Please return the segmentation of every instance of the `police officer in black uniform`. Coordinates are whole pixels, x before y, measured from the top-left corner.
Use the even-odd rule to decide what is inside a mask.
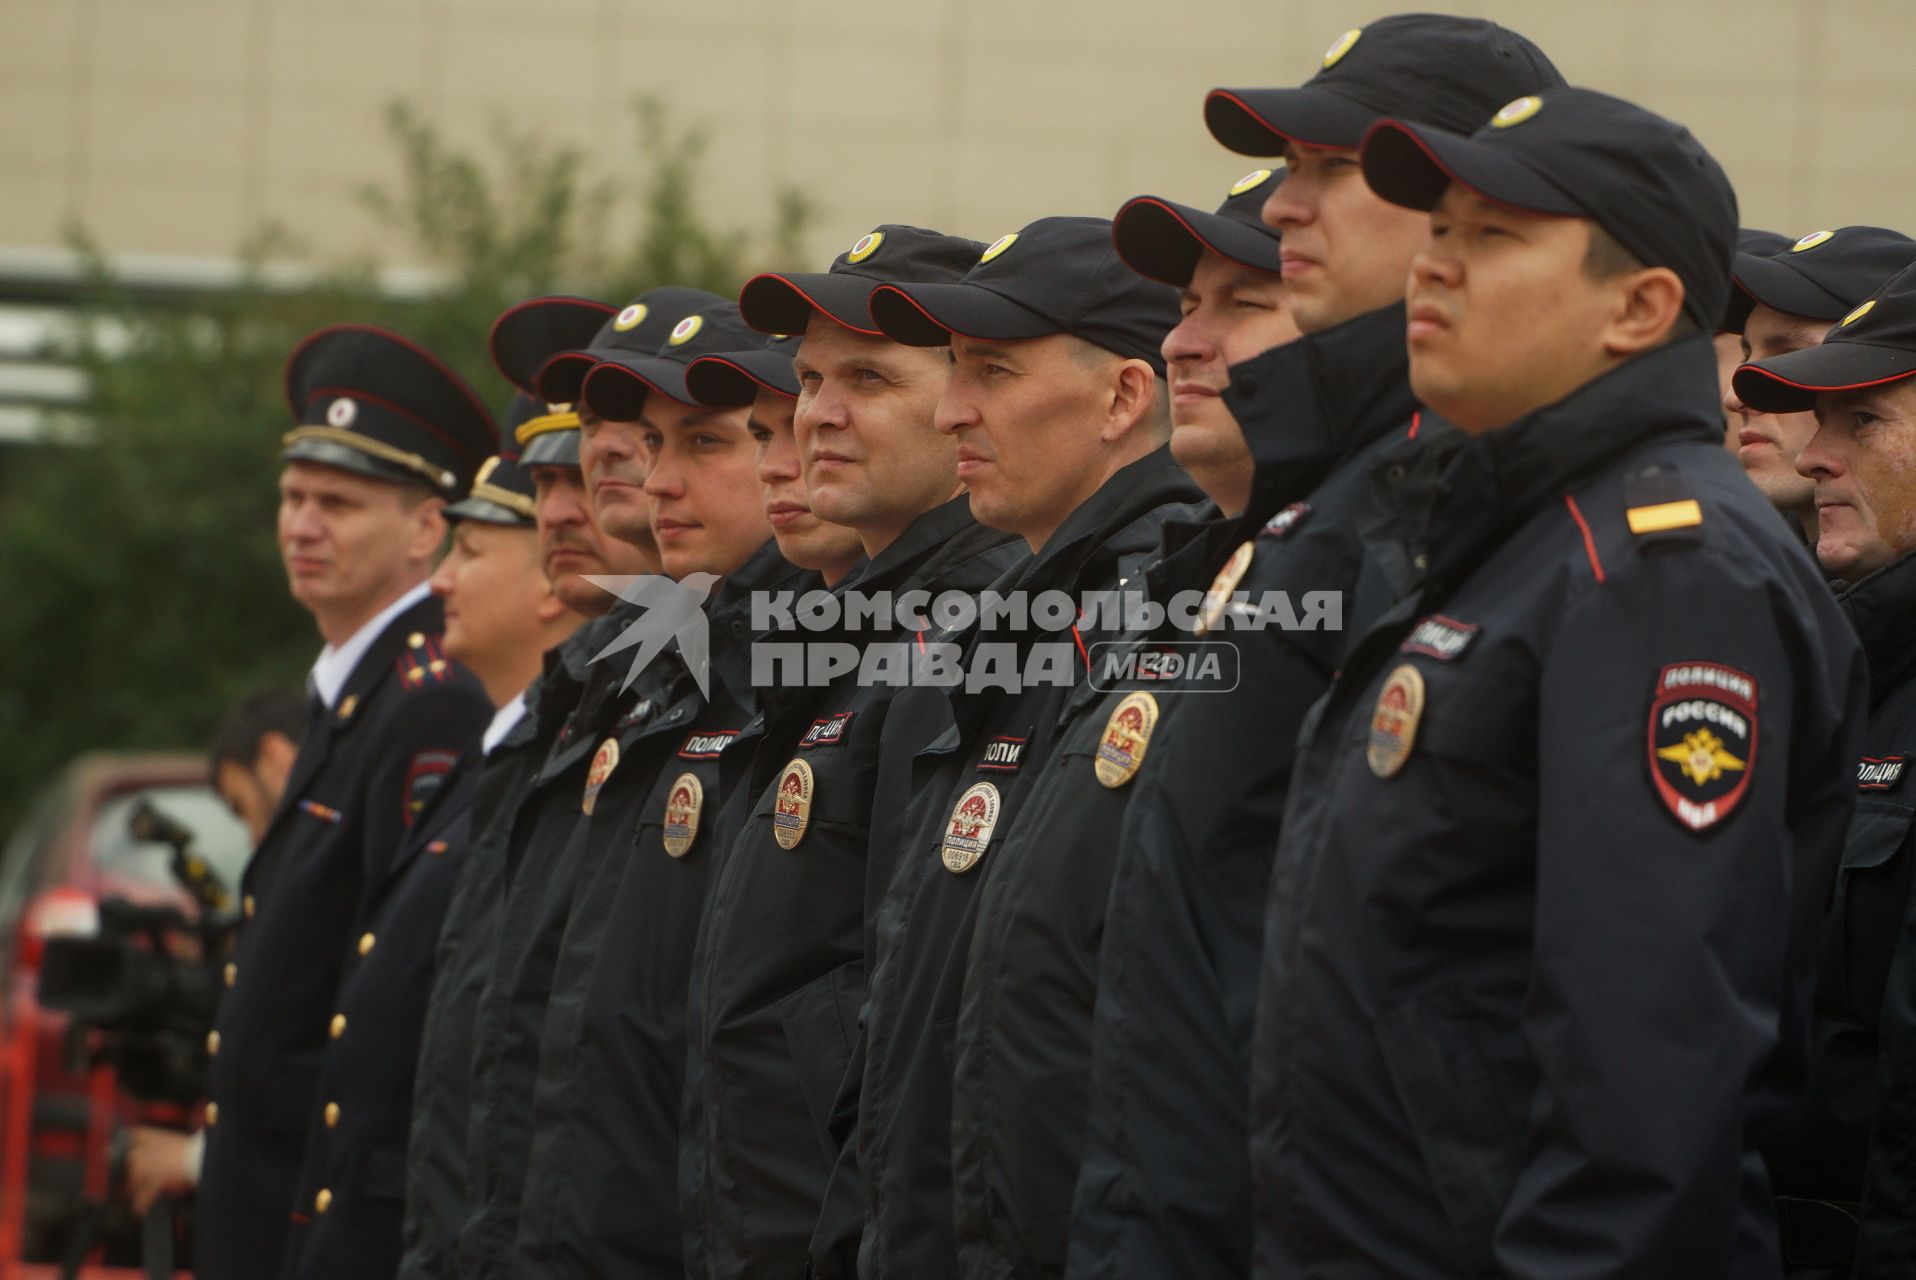
[[[1916,259],[1916,240],[1882,227],[1852,226],[1812,232],[1763,256],[1739,250],[1734,262],[1732,299],[1723,324],[1739,337],[1742,361],[1765,360],[1816,345],[1827,330]],[[1725,390],[1724,408],[1732,423],[1732,447],[1750,478],[1778,510],[1798,525],[1809,542],[1816,540],[1817,513],[1811,480],[1797,470],[1795,456],[1817,428],[1811,412],[1768,414],[1738,399],[1733,386]]]
[[[541,656],[583,621],[559,601],[541,571],[531,482],[512,456],[499,456],[481,467],[469,497],[445,509],[454,542],[431,582],[446,611],[445,651],[478,676],[497,709],[477,748],[466,752],[416,820],[382,882],[370,896],[361,931],[346,960],[333,1025],[319,1073],[321,1106],[312,1123],[298,1197],[302,1203],[330,1196],[331,1208],[293,1229],[289,1241],[286,1277],[393,1276],[398,1269],[415,1075],[442,920],[472,843],[474,805],[487,791],[513,791],[532,762],[522,726],[525,689],[539,670]],[[465,1093],[456,1076],[432,1086]]]
[[[466,1144],[473,1087],[473,1026],[478,998],[493,958],[493,936],[503,908],[506,845],[512,819],[533,771],[551,747],[559,722],[546,704],[544,671],[561,662],[566,645],[557,645],[542,658],[542,674],[523,695],[527,716],[488,756],[485,779],[468,811],[465,861],[442,924],[420,1044],[409,1141],[402,1277],[451,1276],[454,1240],[470,1209]],[[616,313],[613,306],[577,297],[533,298],[507,311],[494,323],[489,343],[495,365],[517,388],[508,425],[521,452],[517,470],[521,494],[528,497],[547,579],[564,600],[570,574],[552,573],[555,544],[566,547],[565,566],[610,573],[594,550],[602,545],[578,476],[578,417],[569,404],[550,404],[529,393],[538,368],[555,352],[579,349]],[[612,598],[593,586],[586,598],[588,607]]]
[[[719,776],[723,754],[740,747],[750,716],[751,592],[801,589],[817,580],[779,557],[757,490],[756,451],[743,407],[698,404],[688,388],[687,373],[696,358],[740,349],[759,338],[739,320],[735,304],[721,301],[682,319],[655,356],[608,359],[588,374],[584,405],[606,423],[637,423],[644,437],[653,517],[665,574],[688,586],[720,579],[699,607],[708,640],[669,647],[639,672],[630,692],[603,700],[587,810],[571,833],[581,871],[557,955],[543,1027],[515,1267],[524,1276],[684,1276],[677,1190],[690,952],[717,850],[724,847]],[[613,653],[595,667],[588,684],[626,682],[630,660]],[[587,443],[585,461],[596,466],[597,440]],[[622,604],[613,616],[636,617]]]
[[[1721,449],[1711,332],[1727,300],[1736,204],[1727,178],[1687,130],[1615,98],[1575,88],[1513,100],[1472,137],[1392,121],[1373,127],[1363,147],[1364,177],[1384,197],[1432,215],[1409,285],[1407,338],[1413,388],[1451,428],[1379,460],[1377,515],[1363,534],[1396,602],[1353,646],[1330,691],[1307,718],[1275,870],[1253,1059],[1252,1150],[1260,1207],[1256,1273],[1755,1275],[1777,1271],[1774,1213],[1755,1139],[1799,1061],[1814,932],[1851,803],[1846,769],[1863,688],[1855,640],[1791,538]]]
[[[1223,420],[1241,429],[1242,451],[1201,447],[1202,400],[1172,442],[1223,509],[1201,525],[1177,530],[1148,577],[1154,601],[1208,588],[1215,624],[1240,661],[1238,693],[1152,692],[1161,717],[1139,767],[1109,797],[1085,799],[1084,817],[1113,814],[1131,791],[1114,870],[1092,840],[1070,846],[1114,879],[1101,936],[1090,1099],[1067,1270],[1078,1276],[1244,1275],[1252,1256],[1252,1178],[1243,1147],[1254,995],[1263,940],[1263,900],[1298,724],[1327,684],[1350,637],[1384,606],[1383,590],[1362,568],[1359,523],[1369,509],[1369,461],[1419,429],[1406,373],[1401,294],[1421,220],[1380,200],[1353,170],[1362,130],[1388,111],[1467,130],[1512,96],[1562,82],[1546,56],[1526,39],[1490,22],[1433,15],[1400,15],[1345,34],[1331,45],[1318,72],[1300,88],[1213,91],[1205,119],[1216,138],[1236,151],[1293,158],[1288,176],[1261,184],[1264,225],[1283,234],[1282,251],[1246,239],[1247,230],[1148,198],[1130,203],[1118,218],[1118,245],[1137,269],[1185,286],[1190,318],[1167,344],[1174,380],[1217,391]],[[1227,377],[1204,334],[1231,331],[1222,271],[1234,262],[1240,277],[1274,261],[1301,338],[1250,358],[1234,343]],[[1312,599],[1337,602],[1334,620],[1307,608]],[[1096,709],[1084,708],[1086,727],[1105,728]],[[1055,824],[1077,814],[1059,801]]]
[[[804,1273],[832,1169],[850,1138],[849,1126],[834,1124],[835,1106],[846,1085],[865,982],[867,913],[891,876],[894,851],[875,837],[879,748],[896,685],[864,684],[854,669],[812,688],[787,673],[776,688],[759,687],[764,726],[752,753],[725,753],[722,789],[750,797],[738,833],[718,866],[697,945],[685,1125],[684,1216],[696,1275],[729,1278]],[[933,411],[950,369],[947,359],[888,341],[872,318],[868,301],[876,285],[957,282],[978,259],[979,244],[914,227],[884,224],[857,241],[827,272],[760,276],[746,284],[739,301],[746,322],[767,333],[803,334],[796,362],[800,385],[795,429],[813,510],[821,517],[857,529],[868,557],[833,593],[979,592],[1025,554],[1007,535],[978,525],[957,490],[956,449],[934,426]],[[869,626],[794,632],[797,645],[852,644],[870,651],[910,633],[890,614]]]
[[[502,881],[504,895],[489,946],[490,965],[473,1017],[472,1106],[466,1123],[470,1211],[458,1234],[456,1274],[463,1278],[510,1275],[532,1129],[531,1101],[538,1073],[540,1036],[559,946],[580,873],[571,837],[601,735],[596,733],[605,700],[618,695],[618,681],[594,680],[592,660],[618,639],[632,619],[613,612],[594,618],[562,646],[542,677],[535,714],[552,744],[508,821]],[[601,425],[578,401],[586,375],[607,355],[653,355],[685,317],[721,300],[704,291],[669,287],[649,291],[608,318],[584,348],[546,355],[531,379],[541,399],[552,405],[572,405],[581,418],[580,433]],[[568,429],[536,435],[526,445],[543,512],[570,488],[544,459],[564,455],[579,463],[579,436]],[[645,477],[643,460],[625,452],[618,459],[581,470],[598,532],[608,535],[598,489],[610,475],[635,491]],[[622,538],[605,538],[608,555],[620,543],[637,552],[627,575],[656,569],[656,555]],[[582,601],[565,593],[570,569],[548,558],[548,575],[576,610]],[[616,598],[595,587],[578,593],[614,606]],[[623,533],[638,538],[637,525],[628,522]]]
[[[953,370],[937,419],[959,441],[967,497],[980,521],[1020,534],[1034,554],[991,587],[992,592],[1030,607],[1045,593],[1112,593],[1139,572],[1168,516],[1188,514],[1198,493],[1165,447],[1170,425],[1158,348],[1177,315],[1173,291],[1127,270],[1114,252],[1107,219],[1043,218],[1000,240],[957,285],[884,286],[872,295],[878,325],[900,343],[950,346]],[[1088,617],[1071,630],[1046,630],[1027,617],[1022,625],[975,620],[939,634],[936,642],[960,653],[965,680],[904,691],[891,713],[926,745],[888,736],[878,777],[881,803],[903,816],[884,839],[897,850],[898,868],[869,929],[872,973],[863,1031],[857,1165],[864,1192],[862,1241],[844,1240],[836,1274],[939,1276],[957,1274],[950,1164],[953,1029],[979,892],[1001,869],[1003,836],[1019,819],[1050,743],[1057,709],[1085,677],[1085,656],[1106,634]],[[995,662],[1008,683],[989,680]]]
[[[1906,985],[1885,1001],[1891,972],[1910,949],[1906,920],[1916,866],[1911,804],[1901,788],[1916,733],[1916,656],[1909,641],[1916,614],[1916,539],[1916,472],[1907,459],[1916,428],[1916,269],[1909,269],[1845,314],[1819,345],[1745,365],[1735,374],[1735,394],[1753,413],[1812,417],[1815,427],[1794,462],[1814,484],[1819,527],[1815,551],[1825,570],[1839,581],[1837,599],[1861,638],[1870,671],[1870,707],[1854,784],[1856,800],[1822,942],[1808,1085],[1778,1137],[1766,1144],[1788,1274],[1808,1280],[1850,1276],[1869,1168],[1868,1257],[1857,1259],[1857,1276],[1908,1275],[1912,1229],[1908,1045],[1916,1020]]]
[[[208,1045],[212,1056],[194,1271],[209,1280],[254,1280],[280,1272],[290,1226],[330,1211],[333,1195],[295,1199],[325,1050],[334,1030],[342,969],[413,825],[462,752],[473,746],[492,713],[482,687],[442,653],[439,608],[425,582],[444,537],[443,503],[462,494],[496,442],[492,418],[472,391],[438,360],[395,333],[349,324],[311,335],[292,355],[284,379],[297,426],[284,437],[279,536],[294,596],[312,612],[328,642],[313,670],[310,716],[281,803],[242,880],[242,919],[235,956],[225,969],[226,994]]]

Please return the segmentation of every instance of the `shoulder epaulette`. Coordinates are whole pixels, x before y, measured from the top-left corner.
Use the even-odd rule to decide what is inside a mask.
[[[1701,544],[1704,513],[1677,470],[1665,464],[1649,463],[1626,478],[1623,493],[1627,525],[1640,550],[1647,551]]]
[[[408,638],[408,651],[394,663],[403,688],[415,689],[446,681],[451,676],[451,664],[443,650],[440,636],[416,632]]]

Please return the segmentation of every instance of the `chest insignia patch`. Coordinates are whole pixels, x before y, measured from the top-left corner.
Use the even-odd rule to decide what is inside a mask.
[[[1476,624],[1468,624],[1440,615],[1433,614],[1419,621],[1401,646],[1403,652],[1420,654],[1444,661],[1451,661],[1461,657],[1477,635],[1479,628]]]
[[[855,714],[851,711],[844,711],[816,720],[807,730],[798,744],[801,751],[841,743]]]
[[[952,812],[941,848],[941,860],[946,869],[956,874],[968,872],[981,860],[999,817],[1001,806],[1000,792],[992,782],[978,782],[964,790]]]
[[[1709,661],[1668,665],[1657,676],[1648,728],[1649,763],[1657,794],[1671,814],[1690,831],[1704,831],[1729,817],[1746,795],[1754,772],[1757,743],[1757,687],[1753,676]]]
[[[776,788],[773,811],[773,835],[780,847],[789,851],[800,843],[808,826],[814,794],[814,776],[810,765],[802,759],[793,759],[781,773]]]
[[[1022,754],[1028,742],[1024,737],[998,736],[988,740],[976,766],[981,771],[1004,772],[1015,772],[1021,767]]]
[[[600,745],[594,755],[589,769],[582,800],[582,812],[589,817],[593,813],[597,796],[618,765],[621,756],[617,738],[608,737]]]
[[[1906,757],[1900,755],[1884,757],[1862,757],[1859,763],[1857,779],[1857,789],[1862,792],[1887,792],[1895,790],[1900,784],[1906,765]]]
[[[1095,776],[1104,787],[1115,789],[1127,784],[1142,766],[1159,713],[1158,703],[1152,693],[1135,692],[1125,696],[1110,714],[1093,759]]]
[[[1372,714],[1367,743],[1367,761],[1373,774],[1381,779],[1390,779],[1398,774],[1411,755],[1425,704],[1425,683],[1421,672],[1413,665],[1403,664],[1392,671],[1381,689]]]
[[[740,732],[736,730],[723,731],[699,731],[690,733],[677,754],[683,759],[706,760],[718,759],[726,747]]]
[[[1261,536],[1280,538],[1286,537],[1298,527],[1311,513],[1312,509],[1308,503],[1296,502],[1284,508],[1270,518],[1260,531]]]
[[[1206,634],[1222,620],[1233,593],[1251,565],[1255,551],[1254,543],[1246,541],[1236,549],[1220,570],[1203,599],[1200,616],[1193,633],[1198,635]]]
[[[672,858],[681,858],[690,850],[697,836],[703,800],[702,786],[697,776],[687,771],[674,780],[666,804],[663,827],[663,844],[666,851]]]

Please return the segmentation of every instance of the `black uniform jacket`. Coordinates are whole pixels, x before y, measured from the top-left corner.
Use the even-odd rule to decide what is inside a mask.
[[[330,711],[316,701],[279,807],[243,877],[242,923],[216,1027],[217,1045],[210,1072],[205,1154],[198,1196],[195,1273],[210,1280],[254,1280],[280,1272],[293,1215],[312,1213],[314,1205],[296,1203],[296,1190],[345,958],[385,884],[408,830],[463,750],[476,743],[492,713],[479,683],[437,648],[442,616],[437,600],[425,599],[399,614],[362,654]]]
[[[1273,878],[1253,1056],[1252,1134],[1259,1276],[1775,1275],[1778,1265],[1770,1190],[1753,1134],[1783,1103],[1777,1082],[1801,1066],[1817,926],[1841,850],[1865,689],[1858,646],[1816,572],[1722,446],[1711,347],[1691,337],[1631,360],[1556,404],[1482,437],[1430,440],[1379,462],[1380,513],[1365,542],[1399,601],[1355,646],[1330,691],[1306,721]]]
[[[323,1193],[328,1207],[297,1221],[289,1237],[287,1280],[394,1276],[401,1257],[408,1141],[423,1021],[430,995],[442,920],[471,848],[474,802],[490,787],[508,784],[526,766],[528,751],[507,739],[488,758],[476,744],[466,752],[409,832],[392,867],[373,894],[363,930],[348,948],[330,1041],[322,1058],[318,1098],[299,1184],[298,1203],[317,1205]]]
[[[1396,304],[1236,366],[1226,400],[1259,458],[1254,504],[1239,518],[1169,528],[1165,556],[1148,571],[1153,600],[1210,587],[1237,548],[1249,539],[1254,554],[1237,588],[1254,605],[1281,591],[1302,625],[1220,630],[1214,637],[1236,650],[1238,686],[1229,692],[1170,692],[1142,768],[1125,788],[1106,792],[1081,764],[1044,789],[1071,788],[1052,808],[1059,822],[1100,816],[1052,842],[1101,868],[1112,845],[1115,859],[1097,963],[1091,1079],[1066,1273],[1086,1280],[1243,1277],[1250,1269],[1253,1231],[1247,1132],[1250,1047],[1269,872],[1302,717],[1327,686],[1348,643],[1384,604],[1382,587],[1362,590],[1359,520],[1370,508],[1369,462],[1415,432],[1417,420],[1407,378],[1403,307]],[[1085,708],[1080,733],[1101,733],[1117,699]],[[1311,592],[1331,592],[1338,606],[1327,625],[1309,610]],[[1060,1122],[1055,1141],[1075,1133]]]
[[[526,713],[489,756],[469,806],[467,851],[441,929],[421,1036],[408,1145],[402,1258],[398,1274],[406,1280],[456,1276],[456,1237],[471,1210],[466,1132],[473,1099],[474,1022],[504,905],[506,846],[513,816],[571,706],[554,708],[549,678],[543,674],[526,690]],[[558,664],[563,644],[547,653],[547,667]]]
[[[1838,593],[1839,602],[1860,636],[1871,670],[1871,708],[1855,779],[1857,797],[1823,944],[1807,1096],[1791,1116],[1782,1140],[1769,1149],[1787,1262],[1839,1265],[1850,1253],[1856,1202],[1867,1200],[1856,1274],[1860,1280],[1916,1274],[1916,1056],[1916,1006],[1906,970],[1916,956],[1909,912],[1916,853],[1912,848],[1912,818],[1916,818],[1916,781],[1905,776],[1916,757],[1916,555],[1907,555]]]
[[[656,660],[665,667],[646,715],[629,699],[609,702],[596,732],[617,737],[620,763],[571,837],[590,843],[558,956],[543,1029],[530,1150],[516,1251],[518,1275],[545,1277],[654,1277],[677,1280],[684,1275],[677,1189],[689,963],[706,890],[727,834],[721,823],[720,761],[727,752],[749,749],[751,592],[806,589],[818,576],[787,563],[770,540],[709,599],[710,699],[701,694],[676,647]]]
[[[1103,639],[1086,620],[1077,633],[973,628],[970,644],[1012,646],[1023,656],[1040,642],[1069,657],[1058,673],[1073,684],[1039,684],[1019,689],[915,688],[901,694],[895,716],[905,716],[905,701],[933,701],[944,722],[938,737],[912,757],[889,749],[880,776],[880,804],[903,812],[898,867],[874,916],[873,973],[865,1016],[862,1087],[857,1103],[857,1161],[867,1205],[858,1275],[935,1277],[957,1273],[950,1166],[953,1033],[980,886],[1009,871],[1002,852],[1032,800],[1027,784],[1047,756],[1062,703],[1086,686],[1083,654]],[[1165,447],[1121,469],[1065,520],[1037,554],[993,589],[1034,599],[1042,592],[1110,592],[1140,576],[1168,518],[1190,515],[1201,496]]]
[[[717,868],[694,956],[694,1009],[688,1066],[682,1187],[689,1256],[712,1277],[802,1277],[839,1143],[830,1132],[834,1103],[844,1085],[865,992],[865,910],[870,885],[888,881],[895,851],[871,845],[879,741],[896,687],[861,686],[854,670],[819,688],[763,689],[763,732],[749,758],[722,760],[723,789],[752,797],[736,838]],[[1026,553],[1022,543],[975,523],[963,496],[926,513],[837,590],[979,592]],[[780,786],[796,760],[810,769],[811,793],[802,818],[781,814]],[[898,635],[869,628],[850,632],[799,632],[798,641],[889,642]],[[774,829],[799,833],[791,849],[780,846]]]
[[[561,647],[559,661],[548,664],[541,702],[564,714],[550,749],[508,822],[503,880],[504,900],[488,948],[490,962],[473,1021],[472,1098],[467,1124],[468,1193],[472,1207],[459,1233],[457,1274],[463,1279],[509,1275],[532,1125],[531,1098],[537,1074],[540,1036],[559,943],[581,869],[576,859],[582,850],[568,839],[582,810],[591,765],[603,738],[593,733],[605,701],[616,696],[626,667],[615,653],[603,663],[592,662],[637,617],[637,610],[617,605],[611,612],[586,624]]]

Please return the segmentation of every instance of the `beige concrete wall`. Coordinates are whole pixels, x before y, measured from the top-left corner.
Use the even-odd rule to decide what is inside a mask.
[[[1142,190],[1208,203],[1251,164],[1220,149],[1202,129],[1198,104],[1211,85],[1297,82],[1341,30],[1392,10],[1371,0],[888,0],[12,0],[0,0],[0,247],[58,245],[67,218],[83,220],[111,251],[223,257],[262,219],[278,219],[326,252],[378,249],[376,227],[352,197],[357,183],[391,178],[394,158],[380,122],[384,103],[403,96],[458,142],[481,143],[502,117],[555,140],[593,144],[611,171],[631,171],[636,140],[627,101],[652,92],[715,132],[705,190],[713,208],[749,221],[768,190],[800,182],[823,206],[813,248],[822,261],[877,221],[913,221],[988,239],[1042,213],[1104,213]],[[1630,96],[1690,124],[1727,165],[1743,194],[1744,222],[1794,233],[1852,221],[1916,228],[1916,4],[1909,0],[1485,0],[1472,6],[1425,0],[1428,7],[1495,17],[1539,40],[1573,81]]]

